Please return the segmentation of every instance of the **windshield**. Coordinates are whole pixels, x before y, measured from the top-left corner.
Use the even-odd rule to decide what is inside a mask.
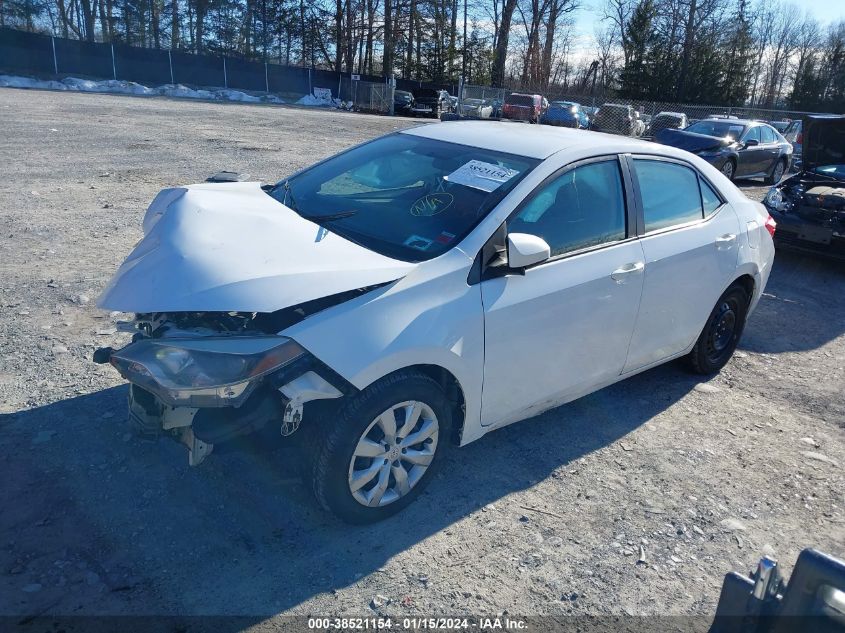
[[[655,116],[652,123],[657,123],[676,124],[681,122],[682,117],[677,115],[664,114],[660,114]]]
[[[745,128],[742,124],[723,120],[705,120],[693,124],[687,127],[685,131],[721,138],[730,137],[736,140],[740,138]]]
[[[539,161],[533,159],[400,133],[396,133],[355,148],[314,166],[279,184],[270,191],[270,195],[303,216],[354,242],[381,254],[407,261],[424,261],[444,253],[466,236],[477,224]]]

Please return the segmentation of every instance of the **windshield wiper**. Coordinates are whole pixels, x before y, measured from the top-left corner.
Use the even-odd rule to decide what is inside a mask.
[[[320,215],[302,215],[303,218],[316,222],[316,223],[333,221],[353,216],[357,214],[357,210],[349,210],[330,214]]]

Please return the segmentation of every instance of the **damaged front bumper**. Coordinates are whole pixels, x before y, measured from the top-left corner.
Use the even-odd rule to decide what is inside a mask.
[[[280,435],[291,435],[300,427],[305,403],[315,400],[339,398],[355,388],[289,338],[276,337],[200,337],[192,339],[140,338],[121,350],[101,349],[94,354],[98,362],[109,362],[131,383],[129,394],[129,416],[132,427],[140,434],[153,437],[167,435],[181,442],[189,449],[189,465],[199,465],[212,451],[214,446],[257,431],[269,425],[278,425]]]

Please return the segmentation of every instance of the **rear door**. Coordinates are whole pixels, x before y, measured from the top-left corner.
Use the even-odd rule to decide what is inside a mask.
[[[779,159],[780,153],[780,140],[776,131],[772,128],[763,124],[760,128],[762,142],[761,145],[764,151],[761,155],[763,160],[758,171],[770,172],[773,168],[775,162]]]
[[[643,251],[635,235],[633,207],[626,206],[627,193],[620,161],[615,155],[576,163],[549,177],[516,211],[507,222],[508,233],[525,233],[543,237],[551,247],[551,258],[520,275],[494,276],[480,282],[485,319],[485,358],[482,403],[482,424],[502,424],[520,419],[585,393],[618,376],[623,368],[640,300],[643,280]]]
[[[690,166],[680,161],[641,156],[630,159],[639,209],[640,240],[644,254],[645,270],[642,298],[624,371],[632,371],[677,355],[694,343],[718,298],[734,277],[738,253],[739,220],[733,209],[720,198],[713,187]]]

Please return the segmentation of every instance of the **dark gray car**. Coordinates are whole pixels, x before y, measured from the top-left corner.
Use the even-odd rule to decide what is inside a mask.
[[[791,165],[793,148],[791,144],[770,125],[760,122],[736,119],[707,119],[695,123],[683,130],[663,129],[655,137],[656,141],[694,153],[714,165],[728,178],[764,178],[767,184],[774,184],[780,181]]]

